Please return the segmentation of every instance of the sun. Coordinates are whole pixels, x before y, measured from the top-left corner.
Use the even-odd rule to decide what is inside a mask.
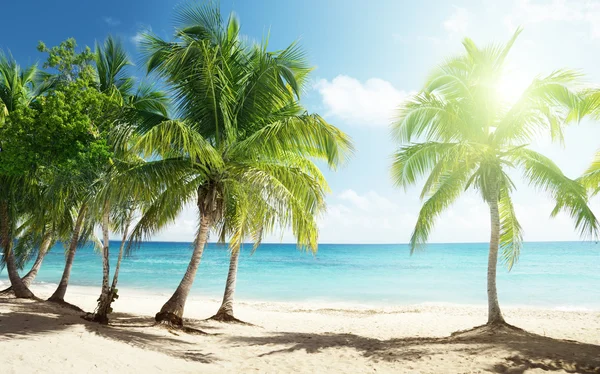
[[[506,70],[496,83],[496,93],[499,99],[502,103],[513,104],[520,98],[531,82],[531,78],[527,76],[524,72],[516,70]]]

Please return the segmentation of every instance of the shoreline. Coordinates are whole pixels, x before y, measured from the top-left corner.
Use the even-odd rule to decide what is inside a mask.
[[[391,313],[418,308],[460,308],[475,309],[488,308],[485,303],[475,304],[467,303],[430,302],[408,303],[363,302],[315,299],[291,300],[266,300],[247,298],[236,296],[234,305],[248,306],[271,307],[281,309],[296,309],[303,308],[307,310],[324,310],[322,309],[357,311],[379,311],[383,313]],[[525,304],[510,304],[501,302],[502,310],[522,310],[568,312],[581,312],[600,313],[600,304],[596,307],[569,305],[556,305],[552,306]],[[119,300],[128,299],[147,299],[151,298],[165,302],[172,294],[173,290],[147,290],[138,288],[118,287],[121,298],[114,303],[115,312],[119,310]],[[100,292],[100,286],[93,286],[70,284],[67,290],[66,299],[69,299],[71,295],[76,298],[86,300],[90,298],[96,299]],[[58,284],[42,282],[33,282],[31,289],[37,295],[50,295],[56,288]],[[222,302],[220,296],[194,294],[193,291],[187,299],[196,302],[205,302],[215,304]],[[10,284],[7,279],[0,278],[0,289],[7,288]]]

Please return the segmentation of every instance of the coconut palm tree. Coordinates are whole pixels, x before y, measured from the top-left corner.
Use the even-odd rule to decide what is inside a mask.
[[[148,59],[148,69],[163,78],[171,90],[175,103],[175,119],[137,127],[138,138],[131,150],[154,160],[144,167],[157,171],[159,167],[169,171],[153,202],[144,209],[141,219],[132,232],[132,240],[138,241],[152,234],[174,219],[188,201],[194,201],[198,209],[199,224],[191,260],[178,288],[156,316],[158,322],[181,326],[185,303],[192,286],[210,230],[216,231],[222,240],[228,239],[232,253],[236,253],[244,239],[250,238],[258,244],[263,235],[277,228],[291,227],[300,247],[316,250],[318,233],[315,218],[323,209],[326,183],[320,171],[310,159],[323,159],[333,168],[348,156],[352,148],[350,138],[315,114],[310,114],[297,102],[303,83],[309,71],[301,51],[296,44],[278,52],[268,52],[266,43],[249,47],[239,39],[239,23],[233,15],[224,23],[217,7],[191,5],[178,8],[176,41],[169,42],[152,35],[146,35],[143,47]]]
[[[91,190],[85,188],[93,184],[93,173],[87,172],[84,177],[75,178],[71,179],[69,174],[63,178],[57,177],[53,183],[57,185],[61,192],[68,192],[62,194],[62,200],[69,215],[71,225],[70,238],[64,238],[66,243],[69,243],[66,249],[66,256],[64,269],[57,287],[53,294],[49,297],[48,301],[66,305],[65,297],[69,282],[71,272],[77,250],[82,245],[91,242],[97,246],[97,242],[93,232],[94,222],[95,224],[93,213],[89,210],[90,199],[93,194]]]
[[[421,91],[413,96],[402,105],[392,130],[395,137],[403,146],[394,154],[392,173],[395,184],[405,187],[414,184],[420,177],[427,176],[420,198],[426,199],[420,211],[410,242],[411,253],[426,242],[434,226],[435,219],[466,190],[474,189],[489,207],[491,227],[487,280],[488,308],[488,325],[505,325],[498,300],[496,285],[496,272],[499,248],[509,269],[516,263],[521,249],[522,229],[517,219],[511,197],[514,187],[511,175],[512,170],[521,171],[525,181],[537,189],[548,192],[557,203],[552,215],[564,210],[570,214],[582,235],[596,234],[599,224],[589,207],[585,189],[577,182],[568,178],[550,159],[527,147],[536,134],[549,133],[553,139],[562,140],[562,125],[567,121],[579,119],[579,105],[581,98],[572,88],[579,75],[569,70],[558,70],[548,75],[535,78],[514,104],[504,102],[497,93],[497,84],[502,78],[506,57],[520,32],[519,29],[506,45],[492,45],[481,48],[468,38],[463,41],[465,51],[462,55],[447,60],[434,71]]]
[[[124,247],[134,212],[142,201],[142,196],[136,193],[135,180],[125,180],[121,177],[131,168],[144,162],[144,160],[128,152],[127,147],[115,148],[118,144],[127,143],[127,140],[121,137],[114,141],[110,135],[123,135],[118,131],[107,131],[107,141],[112,147],[112,157],[102,170],[99,170],[95,184],[98,190],[95,195],[96,211],[100,212],[98,220],[102,229],[103,276],[101,292],[96,310],[89,319],[107,324],[112,302],[117,298],[118,273],[124,253]],[[151,118],[158,123],[167,117],[167,99],[164,94],[143,83],[136,88],[134,79],[126,69],[132,64],[122,43],[118,40],[109,36],[102,45],[97,44],[94,55],[95,69],[98,89],[116,102],[119,108],[113,127],[126,130],[132,128],[136,122],[148,122]],[[109,231],[113,227],[123,234],[112,283],[109,284],[110,271],[109,262]],[[116,219],[116,225],[111,223]]]
[[[20,202],[24,193],[31,192],[33,187],[31,175],[7,173],[0,173],[0,244],[2,248],[12,289],[17,297],[32,298],[33,294],[19,276],[13,247],[21,206]],[[0,52],[0,124],[4,124],[10,114],[20,108],[25,108],[31,105],[52,85],[52,81],[34,65],[23,70],[12,57]],[[0,153],[5,145],[0,138]]]
[[[17,224],[17,220],[19,215],[18,208],[19,193],[21,190],[17,187],[23,183],[22,178],[0,178],[0,241],[12,289],[16,297],[21,298],[33,298],[34,295],[24,283],[18,273],[18,267],[14,253],[14,241]]]
[[[20,271],[29,260],[35,255],[35,260],[30,270],[21,279],[28,288],[35,278],[42,264],[46,254],[55,242],[55,238],[54,229],[50,223],[50,218],[45,209],[41,209],[41,203],[48,200],[38,199],[35,204],[30,204],[30,207],[34,208],[32,212],[27,212],[23,214],[21,218],[24,222],[17,230],[16,244],[14,248],[15,257]],[[14,294],[12,286],[0,291],[0,294]],[[0,261],[2,267],[5,265],[4,256]]]

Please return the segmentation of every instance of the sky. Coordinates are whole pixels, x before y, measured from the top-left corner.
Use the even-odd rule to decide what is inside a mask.
[[[309,111],[318,113],[350,135],[354,141],[356,152],[348,164],[336,171],[323,170],[331,187],[327,212],[319,218],[320,243],[408,243],[420,208],[419,185],[405,190],[394,187],[389,174],[392,153],[397,147],[390,138],[389,125],[397,108],[406,97],[420,89],[430,71],[445,58],[462,52],[461,40],[467,35],[480,45],[506,41],[518,26],[525,27],[509,57],[509,69],[512,74],[507,88],[521,87],[536,76],[564,67],[581,70],[589,83],[600,83],[599,49],[600,45],[600,1],[528,1],[524,0],[482,1],[425,1],[415,2],[388,0],[369,1],[348,0],[242,1],[221,1],[222,14],[234,11],[241,20],[242,34],[259,41],[268,35],[271,50],[283,48],[298,39],[315,67],[309,87],[302,100]],[[140,32],[148,30],[169,39],[173,32],[173,9],[182,2],[162,0],[94,1],[58,0],[51,2],[8,2],[2,6],[4,13],[13,15],[0,22],[0,49],[10,52],[23,66],[44,58],[34,49],[39,39],[52,46],[69,37],[75,37],[80,45],[92,45],[110,33],[122,38],[141,67],[136,48]],[[547,195],[522,183],[516,173],[517,189],[513,197],[526,241],[580,240],[568,216],[549,217],[553,203]],[[489,240],[489,211],[478,195],[468,192],[440,217],[430,238],[430,242],[483,242]],[[587,168],[600,144],[600,123],[587,121],[567,127],[565,147],[551,143],[546,138],[533,141],[532,147],[553,159],[569,177],[575,178]],[[197,226],[197,211],[191,206],[186,208],[176,222],[155,236],[154,240],[192,242]],[[265,237],[266,242],[294,242],[291,232],[285,231]],[[596,213],[600,216],[600,198],[590,202]],[[139,67],[136,74],[144,75]]]

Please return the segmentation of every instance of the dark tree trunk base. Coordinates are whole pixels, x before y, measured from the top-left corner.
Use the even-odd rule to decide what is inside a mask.
[[[224,312],[218,312],[218,313],[211,317],[206,320],[211,320],[226,323],[232,323],[250,326],[254,326],[253,324],[240,320],[235,317],[231,314]]]
[[[179,331],[190,334],[197,335],[209,335],[209,334],[201,330],[185,326],[183,326],[183,322],[182,318],[170,312],[160,312],[156,314],[155,319],[156,322],[154,326],[165,328],[173,333],[173,330]]]
[[[498,335],[510,333],[526,333],[526,331],[520,328],[513,325],[509,324],[504,321],[498,321],[496,322],[488,323],[484,325],[479,326],[466,330],[457,331],[451,334],[451,337],[459,339],[466,338],[470,338],[478,336],[485,336]]]
[[[183,326],[183,319],[175,314],[170,312],[158,312],[155,317],[155,321],[159,324],[163,325],[167,327],[178,328],[182,328]]]
[[[18,298],[12,288],[11,288],[0,291],[0,297],[17,298]],[[20,297],[20,299],[26,299],[38,301],[44,301],[44,300],[38,297],[33,294],[30,295],[32,296],[26,297]]]
[[[11,291],[15,298],[22,299],[26,299],[41,300],[35,296],[31,290],[25,286],[24,293],[20,295],[11,287]]]
[[[78,312],[84,312],[84,310],[73,304],[67,302],[61,299],[53,298],[52,297],[45,301],[56,304],[65,308],[66,308],[77,311]]]
[[[30,292],[25,296],[17,296],[15,295],[17,294],[13,293],[16,298],[25,299],[37,300],[40,301],[41,299],[37,297],[31,292]]]
[[[94,322],[99,323],[104,325],[108,325],[109,320],[107,316],[103,316],[99,314],[93,313],[85,313],[87,314],[81,316],[81,318],[91,322]]]

